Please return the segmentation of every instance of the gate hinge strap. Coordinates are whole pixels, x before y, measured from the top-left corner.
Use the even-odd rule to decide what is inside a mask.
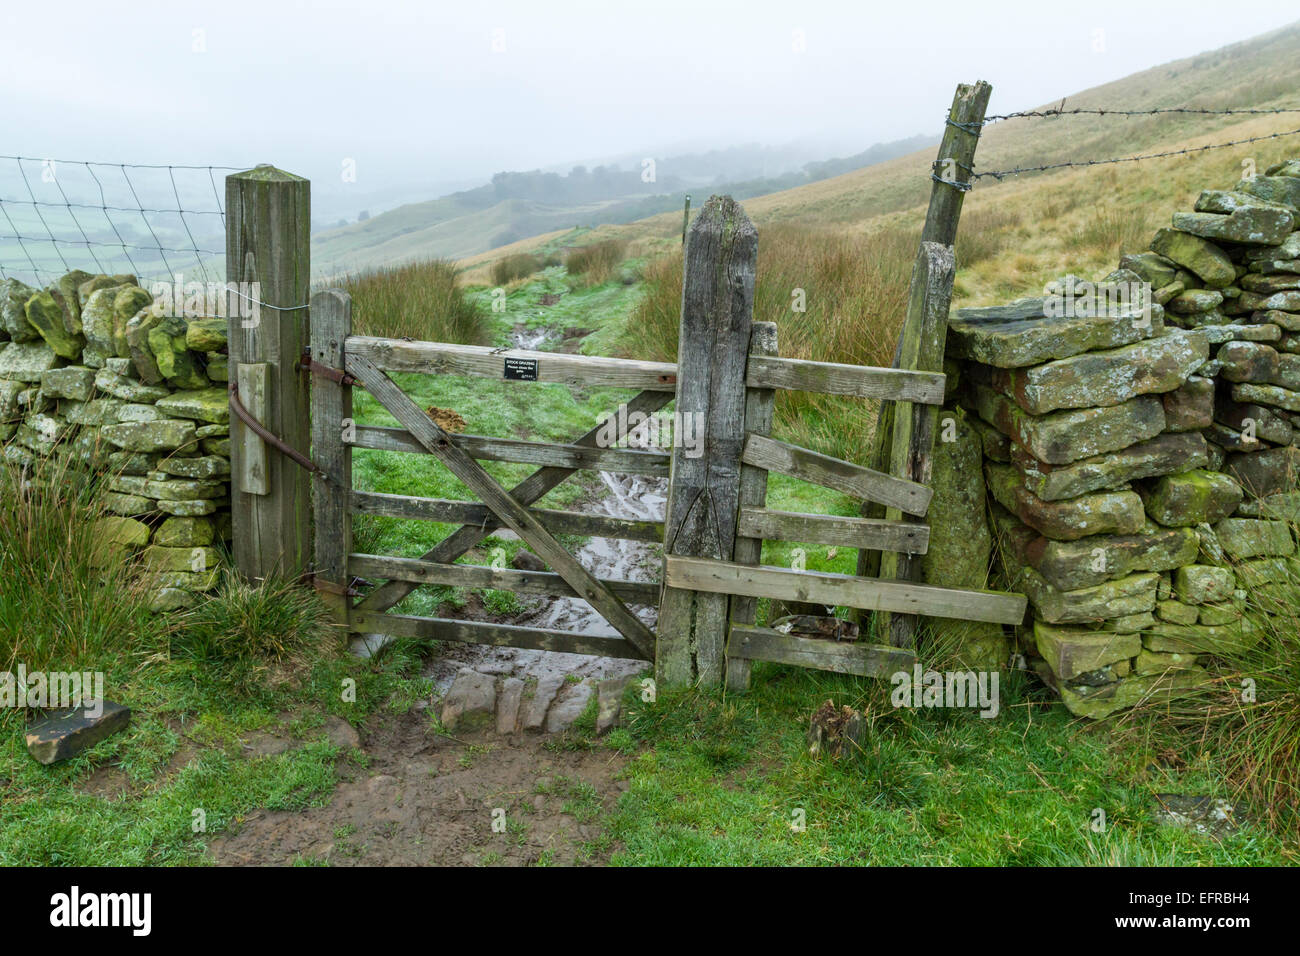
[[[361,385],[360,381],[352,374],[340,369],[320,363],[311,357],[310,348],[304,348],[298,367],[302,370],[306,370],[311,374],[345,386]]]
[[[278,450],[308,472],[315,474],[324,474],[319,466],[275,435],[258,422],[244,406],[238,396],[238,383],[229,382],[229,407],[241,421],[264,441]]]

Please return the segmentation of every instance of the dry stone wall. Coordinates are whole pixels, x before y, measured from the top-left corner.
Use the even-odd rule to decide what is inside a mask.
[[[937,445],[936,481],[953,472],[960,488],[937,488],[932,525],[946,527],[956,565],[988,569],[960,583],[980,587],[979,576],[1028,595],[1033,617],[1016,637],[1073,713],[1099,718],[1151,695],[1174,695],[1208,679],[1202,658],[1253,645],[1261,636],[1247,604],[1264,612],[1286,597],[1282,585],[1295,570],[1294,526],[1300,511],[1300,161],[1292,159],[1230,189],[1203,191],[1191,212],[1177,213],[1143,253],[1124,256],[1117,270],[1094,284],[1071,276],[1049,286],[1045,295],[996,307],[956,311],[947,341],[952,402],[943,414],[951,441]],[[945,501],[985,501],[992,545],[980,545],[983,516]],[[982,471],[944,465],[972,457],[983,461]],[[928,565],[947,567],[949,555],[938,551]]]
[[[184,608],[215,585],[220,560],[218,546],[230,538],[229,487],[230,463],[225,318],[186,318],[166,314],[132,275],[107,276],[73,270],[46,289],[33,289],[10,277],[0,284],[0,441],[6,461],[29,467],[51,457],[77,469],[90,469],[103,475],[108,516],[101,520],[102,540],[114,550],[140,553],[156,611]]]

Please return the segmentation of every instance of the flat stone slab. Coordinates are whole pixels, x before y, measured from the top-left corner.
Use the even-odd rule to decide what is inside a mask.
[[[1222,550],[1232,559],[1238,561],[1260,557],[1287,556],[1295,553],[1296,545],[1286,521],[1234,517],[1223,519],[1213,526]]]
[[[1168,571],[1196,561],[1200,546],[1199,535],[1191,529],[1163,529],[1153,527],[1131,535],[1097,535],[1069,542],[1055,541],[1040,535],[996,504],[993,508],[994,522],[999,534],[998,542],[1008,562],[1033,568],[1051,585],[1061,591],[1071,591],[1091,587],[1138,572],[1159,572]],[[1141,621],[1134,621],[1132,630],[1141,630]]]
[[[1229,457],[1224,470],[1240,484],[1247,495],[1256,498],[1265,498],[1278,494],[1293,491],[1300,487],[1300,450],[1292,445],[1253,452],[1234,454]]]
[[[128,707],[105,700],[88,702],[76,707],[58,709],[28,728],[25,734],[25,740],[28,751],[40,764],[48,765],[75,756],[125,728],[130,723],[131,711]]]
[[[486,724],[494,716],[496,695],[494,677],[463,667],[458,673],[447,693],[441,710],[440,721],[446,730],[453,731],[459,728],[472,729]]]
[[[1046,501],[1035,496],[1025,485],[1017,471],[1011,466],[988,462],[985,467],[989,490],[1000,505],[1048,538],[1061,541],[1071,541],[1092,535],[1107,534],[1131,534],[1140,531],[1146,521],[1141,499],[1134,491],[1095,492],[1064,500]]]
[[[39,383],[46,372],[55,368],[63,362],[59,356],[42,341],[31,342],[11,342],[6,345],[0,343],[0,379],[29,383]]]
[[[1202,523],[1214,523],[1232,514],[1241,502],[1244,494],[1240,484],[1229,475],[1202,469],[1197,469],[1177,474],[1163,476],[1150,484],[1144,496],[1145,511],[1156,522],[1164,526],[1190,528]]]
[[[1254,403],[1267,405],[1293,412],[1300,413],[1300,392],[1272,385],[1265,385],[1250,383],[1241,383],[1232,385],[1231,393],[1234,400],[1244,403]]]
[[[1047,318],[1044,298],[1033,298],[997,307],[958,310],[950,320],[947,347],[949,355],[1001,368],[1027,367],[1092,351],[1135,343],[1163,332],[1162,309],[1153,306],[1149,323],[1142,321],[1140,310],[1128,310],[1115,315],[1061,317]]]
[[[1025,594],[1034,606],[1040,618],[1050,623],[1090,623],[1152,611],[1156,605],[1159,575],[1155,573],[1139,573],[1091,587],[1067,591],[1054,588],[1039,572],[1025,566],[1014,577],[1013,589]]]
[[[1246,194],[1223,192],[1210,204],[1219,207],[1211,211],[1179,212],[1172,215],[1173,228],[1207,239],[1259,245],[1277,246],[1283,242],[1294,227],[1295,217],[1289,209],[1256,202],[1251,204],[1252,197]],[[1198,209],[1204,204],[1198,201]]]
[[[521,720],[522,729],[530,731],[540,731],[545,721],[547,712],[564,683],[563,677],[552,675],[540,678],[531,697],[526,697],[522,705]]]
[[[1060,409],[1087,408],[1118,405],[1140,395],[1167,392],[1179,387],[1194,370],[1209,358],[1208,342],[1199,332],[1175,330],[1163,335],[1119,348],[1092,352],[1023,369],[998,369],[993,375],[994,386],[1013,397],[1024,410],[1032,414],[1041,415]]]
[[[1166,422],[1165,431],[1173,433],[1179,433],[1195,431],[1209,426],[1213,422],[1215,391],[1213,379],[1199,375],[1192,375],[1179,387],[1160,396]]]
[[[1233,264],[1225,252],[1212,242],[1204,238],[1176,229],[1163,228],[1157,232],[1150,245],[1150,249],[1182,266],[1195,274],[1211,288],[1221,288],[1231,285],[1236,275]]]
[[[1149,395],[1140,396],[1122,404],[1100,408],[1062,410],[1041,416],[1032,416],[1009,399],[987,386],[976,384],[970,389],[976,411],[983,420],[997,428],[1040,460],[1049,464],[1061,465],[1124,448],[1155,437],[1164,429],[1165,419],[1160,398]]]
[[[1190,564],[1175,570],[1173,577],[1173,592],[1181,602],[1190,606],[1220,603],[1231,599],[1236,586],[1236,580],[1232,571],[1227,568],[1210,565]]]
[[[520,706],[522,699],[525,683],[521,678],[508,678],[503,681],[501,692],[497,695],[496,716],[496,730],[498,734],[507,735],[513,733],[517,728]]]
[[[1034,621],[1034,635],[1037,648],[1056,676],[1064,680],[1072,680],[1080,675],[1119,661],[1136,657],[1143,650],[1139,634],[1115,634],[1053,625],[1042,621]]]
[[[549,733],[559,733],[568,730],[582,714],[595,693],[595,687],[584,681],[579,683],[568,683],[566,691],[560,694],[548,712],[544,729]]]

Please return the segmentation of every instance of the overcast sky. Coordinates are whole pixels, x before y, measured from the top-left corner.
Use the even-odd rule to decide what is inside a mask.
[[[376,0],[293,3],[276,1],[6,2],[0,18],[0,102],[3,106],[3,152],[64,159],[233,165],[269,162],[338,187],[344,160],[354,160],[358,195],[405,182],[483,181],[493,172],[626,155],[756,142],[816,141],[831,155],[856,152],[876,142],[938,131],[955,83],[982,78],[994,84],[993,111],[1029,107],[1164,62],[1257,35],[1296,19],[1288,3],[1251,5],[1249,16],[1237,16],[1220,0],[1015,2],[762,2],[563,0],[428,2]]]

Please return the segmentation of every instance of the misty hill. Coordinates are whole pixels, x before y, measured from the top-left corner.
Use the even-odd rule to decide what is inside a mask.
[[[318,273],[348,272],[423,258],[464,258],[559,229],[631,222],[682,207],[684,195],[693,190],[721,191],[743,199],[793,188],[896,157],[937,142],[937,136],[919,136],[874,146],[851,156],[810,162],[772,176],[757,175],[741,178],[789,158],[789,152],[752,146],[672,157],[656,162],[650,178],[639,164],[627,170],[616,165],[575,166],[566,174],[540,171],[498,172],[488,184],[422,203],[411,203],[347,226],[319,232],[312,237],[313,268]]]

